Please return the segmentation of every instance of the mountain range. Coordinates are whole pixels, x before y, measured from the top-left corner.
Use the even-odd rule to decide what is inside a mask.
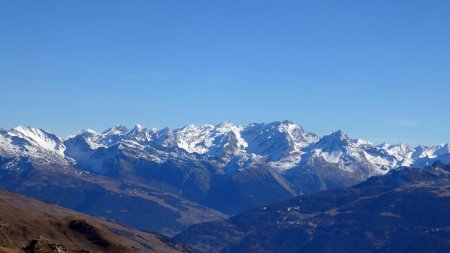
[[[313,193],[245,211],[226,220],[217,221],[193,225],[174,238],[205,252],[231,252],[235,253],[246,252],[274,253],[279,252],[287,253],[302,252],[449,252],[450,244],[450,165],[437,162],[431,166],[420,168],[406,167],[391,171],[384,175],[372,177],[358,185]]]
[[[383,175],[402,166],[424,167],[437,161],[450,162],[450,145],[408,147],[404,144],[391,145],[387,144],[375,145],[367,141],[351,138],[343,131],[336,131],[324,136],[319,136],[290,121],[277,122],[236,125],[228,121],[218,125],[189,125],[179,129],[147,129],[139,125],[130,129],[119,125],[100,133],[87,129],[67,137],[61,138],[42,129],[21,126],[8,130],[0,129],[0,184],[7,190],[38,198],[96,216],[101,216],[140,229],[173,235],[192,224],[222,219],[248,209],[301,195],[318,191],[357,184],[372,176]]]

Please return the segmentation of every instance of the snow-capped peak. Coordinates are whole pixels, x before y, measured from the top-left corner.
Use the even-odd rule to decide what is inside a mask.
[[[135,127],[130,130],[125,134],[125,138],[129,140],[136,141],[139,143],[152,141],[151,140],[151,133],[145,128],[141,125],[137,124]]]
[[[338,130],[324,136],[318,141],[317,145],[324,146],[337,146],[342,147],[347,146],[351,144],[351,140],[348,135],[344,132],[340,130]]]
[[[65,149],[65,147],[62,142],[61,139],[54,135],[46,132],[44,130],[37,128],[19,126],[12,129],[9,133],[11,136],[15,136],[23,139],[27,141],[29,145],[35,148],[40,148],[49,151],[55,152],[62,155]]]
[[[274,167],[281,170],[289,169],[295,166],[300,162],[302,151],[302,149],[315,142],[319,139],[317,135],[307,132],[300,126],[290,121],[275,121],[277,122],[265,123],[252,123],[248,125],[243,129],[242,134],[243,139],[248,143],[247,152],[265,158]]]
[[[236,143],[237,149],[244,149],[247,147],[247,143],[245,141],[241,136],[242,126],[237,126],[230,122],[224,122],[215,126],[211,125],[188,125],[180,129],[175,130],[175,136],[178,147],[183,149],[189,153],[193,153],[204,154],[209,152],[213,150],[217,151],[218,148],[224,148],[226,143],[224,143],[224,137],[232,133],[236,139]]]
[[[102,133],[104,135],[122,135],[129,131],[127,127],[124,126],[119,124],[107,130]]]
[[[235,124],[230,121],[225,121],[221,123],[217,125],[216,124],[216,128],[230,128],[235,126]]]
[[[138,124],[136,124],[134,128],[135,129],[139,131],[142,131],[146,129],[142,126],[143,125]]]
[[[389,154],[394,157],[399,161],[401,161],[401,165],[404,166],[408,166],[412,164],[413,163],[412,156],[415,150],[404,143],[397,144],[393,145],[391,145],[384,143],[381,147]]]
[[[134,127],[130,130],[126,132],[126,135],[135,134],[144,133],[148,130],[141,125],[137,124],[136,123],[135,127]]]
[[[98,133],[94,130],[87,128],[88,129],[83,129],[81,133],[86,134],[93,135],[97,135]]]
[[[361,146],[374,146],[374,144],[372,142],[360,139],[354,139],[353,142],[358,145]]]

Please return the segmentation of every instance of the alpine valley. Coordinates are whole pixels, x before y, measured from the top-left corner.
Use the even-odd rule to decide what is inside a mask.
[[[191,125],[178,129],[147,129],[139,125],[131,129],[119,125],[100,133],[87,129],[63,139],[41,129],[20,126],[10,130],[0,129],[0,184],[5,190],[36,198],[91,215],[103,217],[137,229],[161,233],[168,236],[172,236],[194,224],[222,220],[246,210],[299,196],[324,190],[350,186],[360,183],[371,177],[384,175],[405,166],[424,168],[438,161],[450,163],[450,145],[408,147],[404,144],[392,145],[387,144],[375,145],[367,141],[351,138],[340,130],[324,136],[318,136],[289,121],[239,125],[227,122],[217,125]],[[199,243],[189,237],[179,237],[194,246]],[[222,245],[224,249],[238,243],[234,238],[232,244]],[[238,248],[247,249],[245,245]]]

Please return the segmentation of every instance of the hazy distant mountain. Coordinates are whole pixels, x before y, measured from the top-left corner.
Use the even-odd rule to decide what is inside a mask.
[[[256,208],[225,220],[194,225],[175,237],[175,238],[204,252],[281,252],[285,253],[294,252],[449,252],[450,246],[450,178],[450,165],[437,163],[433,166],[421,169],[413,168],[403,168],[392,171],[385,175],[373,177],[362,183],[353,187],[322,191],[294,198],[290,200]]]
[[[9,190],[51,201],[76,210],[113,219],[141,229],[156,231],[170,235],[190,224],[226,217],[221,213],[234,214],[250,208],[293,197],[297,195],[359,183],[371,176],[385,174],[398,167],[411,165],[422,167],[439,160],[450,161],[450,149],[448,144],[431,147],[420,146],[413,149],[403,144],[393,145],[384,144],[377,146],[359,139],[352,139],[340,130],[320,137],[289,121],[240,125],[227,122],[217,125],[191,125],[178,129],[147,129],[139,125],[131,129],[118,125],[100,133],[87,129],[63,139],[40,129],[20,126],[10,130],[0,130],[0,185]]]

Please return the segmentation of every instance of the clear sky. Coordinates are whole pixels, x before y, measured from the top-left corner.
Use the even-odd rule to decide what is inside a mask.
[[[239,124],[290,119],[319,135],[341,128],[352,137],[364,138],[377,143],[384,141],[395,143],[403,141],[409,144],[438,144],[450,141],[450,0],[378,0],[374,1],[322,0],[166,0],[44,1],[0,0],[0,127],[9,128],[19,125],[39,127],[63,136],[84,128],[92,128],[100,131],[117,124],[133,125],[139,123],[147,127],[179,127],[191,123],[218,123],[229,120]]]

